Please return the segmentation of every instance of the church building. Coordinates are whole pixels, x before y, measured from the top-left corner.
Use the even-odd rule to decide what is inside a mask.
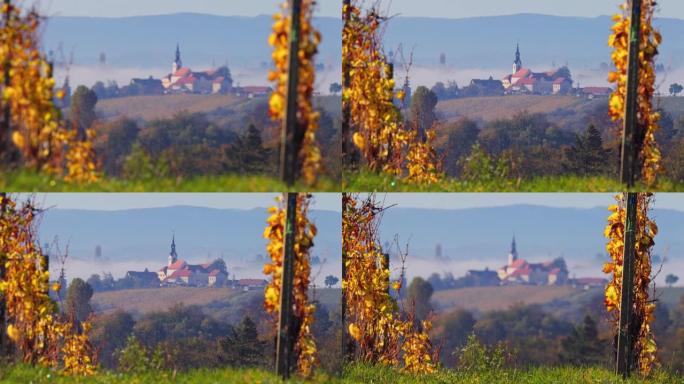
[[[158,278],[162,285],[167,286],[179,285],[184,286],[208,287],[222,285],[227,278],[227,272],[225,262],[221,259],[217,259],[212,262],[204,264],[189,264],[185,261],[179,258],[176,249],[175,234],[172,239],[171,248],[167,261],[167,265],[161,268],[157,273]]]
[[[194,72],[189,68],[183,66],[179,44],[177,44],[175,55],[175,59],[172,64],[172,72],[160,80],[166,93],[183,93],[206,94],[223,94],[231,92],[233,84],[231,73],[227,65],[200,72]]]
[[[500,268],[497,272],[502,285],[513,284],[546,285],[562,285],[567,283],[569,274],[564,260],[560,258],[554,260],[537,263],[531,263],[519,257],[515,237],[513,238],[507,264]]]
[[[570,71],[566,66],[546,72],[534,72],[531,70],[523,67],[519,43],[516,48],[515,57],[511,74],[506,76],[502,80],[503,86],[507,94],[530,94],[549,95],[566,94],[572,89],[573,83]]]

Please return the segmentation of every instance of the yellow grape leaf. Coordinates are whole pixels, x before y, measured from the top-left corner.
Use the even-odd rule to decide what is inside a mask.
[[[363,138],[362,135],[357,132],[356,131],[353,135],[353,141],[357,147],[361,150],[363,150],[365,147],[365,143]]]
[[[19,339],[20,334],[18,329],[12,324],[11,324],[7,326],[7,334],[9,337],[9,338],[15,342],[17,342]]]
[[[357,341],[361,339],[361,332],[357,325],[353,323],[350,323],[348,328],[349,332],[350,335]]]

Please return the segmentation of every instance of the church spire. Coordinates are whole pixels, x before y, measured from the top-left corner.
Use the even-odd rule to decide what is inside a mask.
[[[516,47],[515,59],[513,67],[513,72],[514,74],[519,71],[522,67],[521,54],[520,55],[519,42],[518,44],[517,42]]]
[[[180,50],[179,43],[177,43],[177,45],[175,55],[175,59],[173,63],[172,72],[172,74],[175,74],[178,70],[182,68],[182,63]]]
[[[508,258],[508,265],[512,265],[517,259],[518,261],[518,255],[515,237],[514,235],[512,240],[510,252]]]
[[[168,264],[169,266],[174,263],[178,260],[178,256],[176,251],[175,236],[175,231],[173,234],[171,246],[171,250],[168,259]]]

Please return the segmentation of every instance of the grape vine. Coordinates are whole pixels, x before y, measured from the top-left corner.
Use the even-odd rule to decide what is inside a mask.
[[[296,320],[297,337],[295,347],[295,354],[298,358],[297,365],[300,375],[307,377],[311,375],[313,369],[317,362],[316,351],[316,344],[311,329],[314,320],[315,304],[309,302],[308,293],[310,281],[311,266],[310,261],[310,251],[314,244],[314,238],[317,232],[316,226],[308,219],[308,213],[311,196],[304,194],[297,194],[297,209],[295,231],[295,272],[293,293],[294,297],[294,316]],[[267,251],[271,259],[270,263],[264,265],[263,274],[270,276],[272,280],[265,290],[265,298],[264,303],[266,311],[276,318],[280,310],[280,300],[283,266],[284,235],[286,211],[282,197],[279,197],[277,205],[268,209],[271,215],[268,219],[264,234],[264,238],[268,239]]]

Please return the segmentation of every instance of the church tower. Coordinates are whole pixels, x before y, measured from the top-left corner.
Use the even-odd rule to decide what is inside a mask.
[[[515,237],[513,237],[511,245],[511,249],[508,258],[508,265],[512,265],[517,259],[518,261],[518,253],[516,248],[516,244]]]
[[[176,252],[175,235],[174,233],[172,240],[171,249],[171,251],[168,257],[168,266],[172,265],[174,263],[178,260],[178,256]]]
[[[521,68],[522,70],[522,64],[520,52],[519,47],[519,42],[516,47],[515,60],[513,66],[513,74],[517,73]]]
[[[172,66],[172,75],[176,73],[178,70],[182,68],[182,63],[180,50],[178,42],[175,55],[175,59]]]

